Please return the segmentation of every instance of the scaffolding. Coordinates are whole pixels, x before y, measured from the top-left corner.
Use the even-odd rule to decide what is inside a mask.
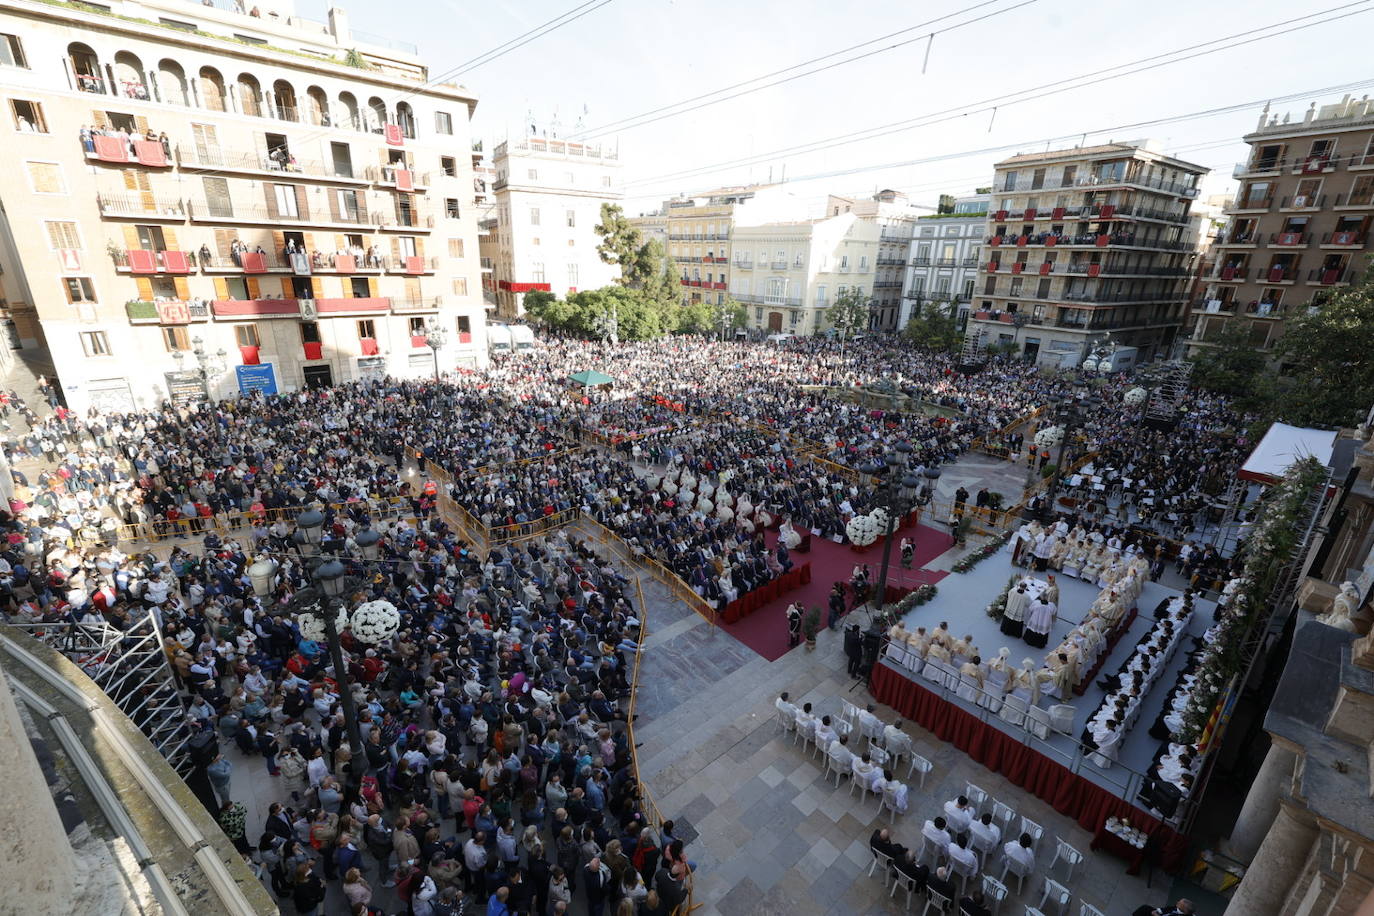
[[[153,611],[149,611],[125,631],[104,623],[21,623],[14,626],[58,651],[79,667],[137,726],[176,771],[184,777],[191,771],[192,765],[187,744],[192,732],[187,721],[185,704],[177,688],[172,668],[163,648],[162,631]]]
[[[965,337],[958,362],[958,370],[966,374],[980,370],[986,365],[988,358],[985,338],[986,332],[982,329],[970,328]]]
[[[1144,423],[1149,428],[1159,430],[1169,430],[1175,427],[1179,419],[1180,409],[1187,399],[1192,363],[1180,360],[1164,364],[1157,371],[1157,381],[1151,389],[1144,411]]]

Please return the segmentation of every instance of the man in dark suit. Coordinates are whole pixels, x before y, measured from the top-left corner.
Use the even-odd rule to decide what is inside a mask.
[[[1133,912],[1133,916],[1193,916],[1195,909],[1193,903],[1185,898],[1181,898],[1172,907],[1160,908],[1143,905]]]
[[[270,805],[269,813],[264,825],[265,832],[284,839],[295,838],[290,818],[281,804],[275,802]]]
[[[870,847],[873,852],[883,854],[896,862],[906,851],[906,847],[892,839],[889,828],[881,828],[874,831],[870,839]]]
[[[927,880],[927,886],[928,890],[935,892],[950,900],[954,900],[954,886],[948,877],[948,868],[942,865]]]

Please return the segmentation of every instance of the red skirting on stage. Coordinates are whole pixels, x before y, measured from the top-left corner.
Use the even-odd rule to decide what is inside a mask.
[[[775,600],[779,597],[810,583],[811,579],[811,563],[806,563],[727,604],[721,616],[725,623],[733,623]]]
[[[880,662],[873,667],[869,688],[874,697],[978,762],[1052,805],[1059,813],[1073,818],[1084,828],[1095,835],[1109,817],[1128,818],[1133,825],[1158,836],[1159,865],[1172,873],[1182,868],[1189,844],[1186,837],[1084,777],[1078,775],[1001,730],[948,701]]]

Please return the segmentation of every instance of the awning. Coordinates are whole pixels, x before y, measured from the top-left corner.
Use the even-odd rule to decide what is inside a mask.
[[[1276,422],[1270,428],[1244,463],[1237,475],[1242,479],[1272,485],[1282,478],[1288,467],[1303,457],[1314,457],[1326,466],[1330,466],[1337,431],[1298,427]]]
[[[574,383],[586,387],[594,387],[604,385],[614,385],[614,379],[609,376],[594,370],[584,370],[570,376],[569,380]]]

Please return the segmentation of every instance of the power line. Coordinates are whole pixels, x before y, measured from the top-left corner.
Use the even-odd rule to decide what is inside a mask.
[[[1038,0],[1024,0],[1009,7],[940,29],[912,37],[899,42],[779,80],[708,101],[703,100],[816,63],[991,5],[1003,0],[986,0],[966,8],[874,38],[864,42],[724,87],[581,132],[575,136],[582,139],[593,139],[617,129],[632,129],[670,117],[683,114],[861,60],[923,40],[933,41],[935,35],[954,30],[1033,3]],[[629,122],[637,122],[621,128]]]
[[[1274,96],[1167,117],[1098,128],[986,147],[900,161],[819,172],[791,179],[797,182],[899,168],[1024,149],[1078,138],[1082,136],[1137,129],[1205,117],[1235,113],[1266,103],[1294,101],[1337,92],[1345,92],[1374,87],[1374,79],[1302,91],[1281,96]],[[652,196],[656,193],[671,193],[671,191],[645,192],[641,196]]]
[[[1080,88],[1088,84],[1084,82],[1118,70],[1117,77],[1126,76],[1312,27],[1370,11],[1369,0],[1359,1],[1275,23],[1121,64],[1000,96],[993,97],[907,119],[780,149],[629,182],[627,187],[712,173],[736,166],[758,164],[781,155],[810,153],[954,120]],[[1363,7],[1330,18],[1294,26],[1296,22],[1346,9],[1353,6]],[[1282,26],[1292,26],[1282,31],[1246,38]],[[1239,39],[1246,40],[1198,51],[1208,46]]]
[[[451,75],[457,76],[484,65],[514,50],[609,4],[612,0],[588,0],[588,1],[510,40],[505,43],[454,68]]]

